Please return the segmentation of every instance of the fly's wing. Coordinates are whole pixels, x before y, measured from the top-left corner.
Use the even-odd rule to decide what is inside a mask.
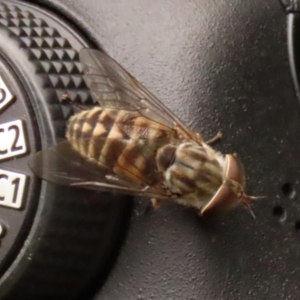
[[[77,186],[92,189],[138,195],[149,197],[154,197],[160,199],[167,199],[170,197],[166,191],[159,184],[152,186],[147,186],[147,184],[143,182],[137,182],[130,180],[126,177],[115,176],[111,169],[99,166],[98,164],[83,157],[76,151],[72,147],[68,141],[65,141],[54,146],[54,147],[43,150],[33,155],[29,160],[29,165],[34,174],[39,177],[53,183],[70,186]],[[115,155],[118,155],[117,148]]]
[[[156,167],[155,154],[160,147],[168,143],[179,144],[184,139],[194,140],[198,142],[202,141],[201,137],[190,130],[158,100],[116,62],[108,56],[98,51],[87,49],[80,51],[80,59],[83,66],[84,76],[87,85],[90,89],[93,96],[101,106],[106,115],[106,124],[102,123],[101,118],[93,121],[88,117],[90,112],[85,112],[78,120],[78,116],[72,119],[76,124],[69,123],[72,129],[77,131],[72,144],[79,142],[81,147],[75,151],[68,140],[51,149],[40,151],[30,162],[31,168],[35,174],[49,181],[61,184],[80,186],[90,188],[142,195],[161,199],[170,198],[170,192],[162,187],[159,173]],[[83,123],[86,123],[88,128],[95,128],[95,124],[106,125],[105,136],[95,138],[92,130],[82,130]],[[96,158],[98,163],[90,162],[89,158],[95,158],[87,151],[93,142],[94,154],[99,150],[101,155]],[[113,139],[111,133],[117,133],[118,138]],[[107,146],[108,151],[101,150],[103,145]],[[117,112],[119,116],[108,116]]]
[[[167,127],[175,134],[173,135],[182,138],[194,140],[198,142],[202,142],[202,137],[188,128],[140,83],[115,61],[107,55],[99,51],[91,49],[82,49],[80,52],[80,60],[83,67],[84,79],[92,94],[101,107],[122,110],[138,112],[142,116]]]
[[[101,170],[96,170],[93,166],[89,168],[89,164],[87,160],[77,153],[72,147],[69,142],[65,141],[58,144],[51,148],[46,149],[39,152],[30,157],[29,162],[29,166],[35,175],[50,182],[54,183],[58,183],[64,185],[69,185],[80,182],[93,180],[96,178],[100,178],[102,174]],[[77,171],[80,169],[80,173]]]

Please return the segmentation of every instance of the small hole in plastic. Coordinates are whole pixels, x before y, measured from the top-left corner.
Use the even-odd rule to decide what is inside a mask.
[[[300,221],[296,221],[295,223],[295,227],[296,231],[298,231],[299,233],[300,229]]]
[[[273,215],[277,217],[281,217],[283,216],[285,211],[283,207],[278,205],[279,206],[275,206],[273,209]]]
[[[293,186],[292,184],[287,182],[288,183],[284,183],[282,186],[282,191],[283,195],[289,197],[293,197],[295,195],[295,191]]]
[[[287,217],[287,213],[284,207],[283,207],[279,205],[278,205],[274,207],[273,208],[273,216],[277,218],[280,223],[284,223],[286,221]]]

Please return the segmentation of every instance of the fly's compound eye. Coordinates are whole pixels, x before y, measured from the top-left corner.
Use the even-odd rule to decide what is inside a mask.
[[[226,163],[227,167],[226,169],[224,178],[231,180],[238,183],[242,188],[244,188],[246,183],[245,174],[244,168],[242,164],[236,155],[229,154],[227,155],[226,156]]]
[[[227,154],[225,160],[225,166],[223,178],[223,183],[209,203],[203,207],[200,214],[217,213],[224,212],[234,208],[242,202],[244,194],[245,178],[244,169],[242,165],[235,155]]]
[[[36,299],[36,294],[43,300],[49,295],[56,299],[69,298],[73,295],[81,293],[89,279],[95,277],[95,266],[99,265],[98,272],[102,268],[106,270],[109,260],[105,253],[110,253],[119,246],[115,244],[116,228],[124,227],[124,220],[128,203],[114,200],[114,196],[102,195],[91,192],[64,188],[50,184],[35,177],[28,166],[28,158],[39,149],[49,147],[64,137],[66,121],[72,112],[72,106],[65,104],[67,99],[88,107],[92,105],[93,101],[83,79],[81,66],[78,53],[82,48],[91,47],[89,42],[81,32],[56,15],[37,7],[20,2],[10,2],[0,2],[0,21],[1,25],[0,44],[0,263],[1,269],[0,298],[19,299]],[[47,274],[47,279],[50,284],[34,285],[35,279],[40,280],[40,274]],[[85,267],[84,271],[76,267],[79,261]],[[97,234],[89,234],[95,226]],[[65,285],[61,284],[60,278],[64,278]]]

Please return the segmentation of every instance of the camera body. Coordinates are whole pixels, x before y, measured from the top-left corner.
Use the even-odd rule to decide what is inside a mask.
[[[229,2],[185,1],[141,1],[77,0],[46,1],[41,0],[33,2],[0,1],[0,273],[0,299],[180,299],[272,299],[276,297],[296,299],[299,285],[299,272],[295,263],[299,250],[300,207],[298,201],[300,155],[300,145],[296,137],[300,126],[298,82],[298,24],[297,3],[255,0],[250,3],[234,0]],[[72,102],[89,108],[97,105],[84,82],[78,53],[83,48],[95,48],[106,52],[125,68],[188,126],[208,139],[220,130],[224,137],[214,148],[224,153],[236,153],[242,158],[247,176],[247,189],[253,194],[267,196],[252,205],[255,220],[242,208],[223,215],[201,218],[193,210],[166,202],[157,210],[143,211],[149,199],[55,185],[35,177],[28,166],[28,158],[40,149],[47,149],[65,138],[66,122],[73,112],[72,105],[64,101],[65,93]]]

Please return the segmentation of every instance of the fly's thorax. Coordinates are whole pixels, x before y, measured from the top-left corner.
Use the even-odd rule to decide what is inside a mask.
[[[208,202],[209,202],[221,185],[223,181],[225,160],[223,155],[215,151],[207,145],[203,143],[199,144],[191,142],[188,142],[177,145],[166,145],[159,150],[156,156],[158,168],[164,175],[165,185],[174,193],[179,194],[179,203],[200,208]]]

